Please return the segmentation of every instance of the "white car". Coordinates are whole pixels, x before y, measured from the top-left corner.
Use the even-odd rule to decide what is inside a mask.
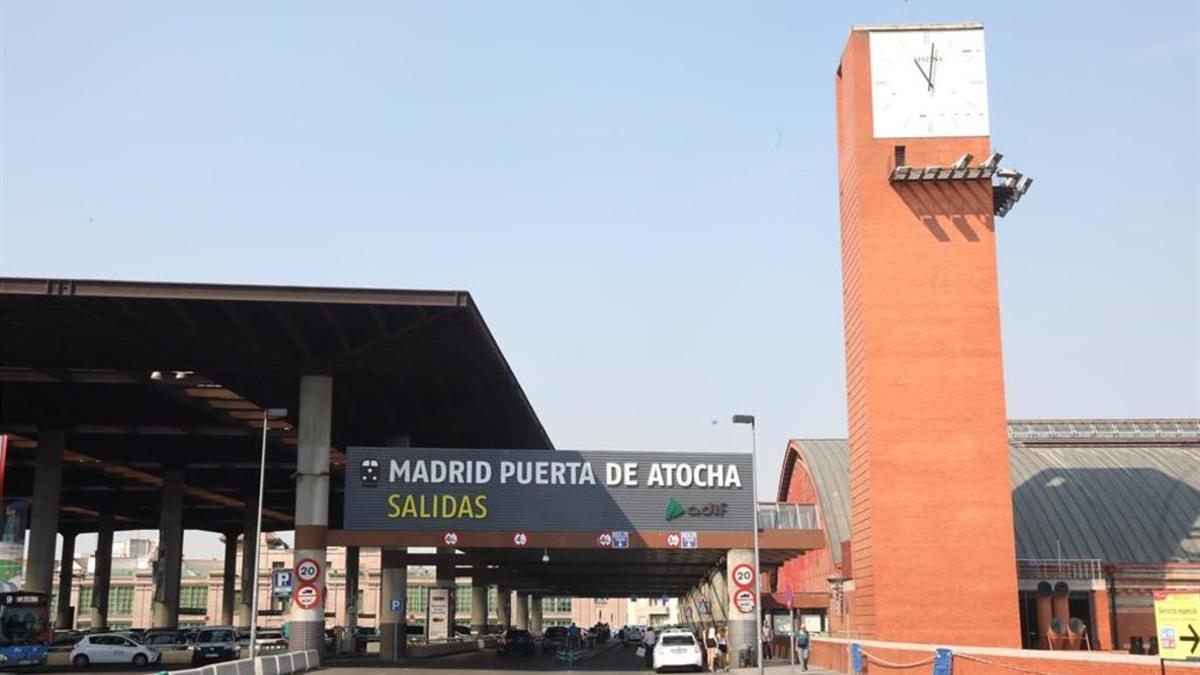
[[[703,658],[700,646],[693,635],[689,632],[683,631],[667,631],[659,636],[653,651],[652,664],[655,671],[661,673],[668,669],[703,670]]]
[[[131,664],[136,667],[141,668],[161,660],[161,654],[158,650],[136,642],[122,635],[110,633],[84,636],[72,649],[69,656],[71,663],[78,668],[83,668],[93,664]]]

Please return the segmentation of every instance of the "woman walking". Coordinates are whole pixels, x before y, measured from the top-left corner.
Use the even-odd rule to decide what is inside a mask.
[[[718,657],[722,665],[722,669],[726,672],[730,672],[730,657],[728,643],[728,630],[727,626],[721,626],[718,633],[717,638]]]
[[[704,639],[705,651],[710,672],[717,672],[717,664],[719,656],[717,644],[717,630],[715,626],[709,626]]]

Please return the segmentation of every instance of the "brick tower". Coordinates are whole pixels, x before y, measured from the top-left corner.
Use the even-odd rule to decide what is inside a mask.
[[[979,24],[863,27],[852,28],[836,77],[844,305],[853,515],[851,625],[867,639],[1019,647],[1018,601],[999,316],[992,179],[998,158],[983,162],[990,155],[983,30]]]

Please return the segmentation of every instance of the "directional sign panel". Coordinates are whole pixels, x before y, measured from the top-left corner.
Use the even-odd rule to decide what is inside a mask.
[[[1155,591],[1154,596],[1154,603],[1160,658],[1171,660],[1200,660],[1200,592],[1166,591]]]

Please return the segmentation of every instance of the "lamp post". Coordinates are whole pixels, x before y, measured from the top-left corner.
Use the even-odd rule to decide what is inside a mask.
[[[754,415],[738,414],[733,416],[732,420],[733,424],[749,424],[751,429],[752,443],[751,461],[752,483],[754,490],[752,497],[752,512],[751,517],[755,579],[755,586],[754,590],[756,623],[753,637],[757,659],[757,665],[760,675],[764,672],[764,656],[762,652],[762,640],[763,622],[761,602],[761,572],[759,546],[758,516],[756,451],[756,420]]]
[[[270,419],[286,418],[287,410],[283,408],[268,408],[263,410],[259,486],[257,508],[257,521],[254,536],[256,554],[253,566],[249,647],[249,658],[254,659],[256,655],[256,647],[260,565],[261,553],[259,549],[261,538],[267,440]]]

